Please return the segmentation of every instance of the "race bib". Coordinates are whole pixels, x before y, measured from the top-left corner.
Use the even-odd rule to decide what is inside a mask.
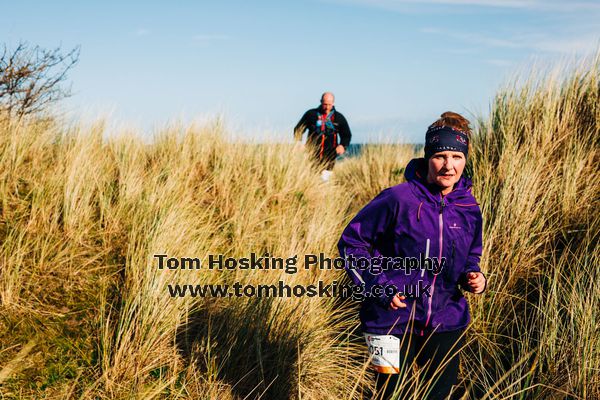
[[[371,362],[375,370],[381,373],[392,374],[398,374],[400,365],[400,339],[392,335],[382,335],[365,333],[364,335],[368,348],[369,355],[371,358]]]

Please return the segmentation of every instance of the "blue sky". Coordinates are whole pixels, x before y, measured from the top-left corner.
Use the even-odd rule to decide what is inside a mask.
[[[46,47],[81,48],[80,61],[69,76],[74,95],[62,104],[73,116],[84,120],[108,115],[111,121],[138,128],[149,137],[153,129],[173,120],[193,121],[222,114],[230,129],[249,137],[291,138],[291,130],[304,111],[316,106],[323,90],[335,92],[336,106],[348,119],[357,143],[380,138],[421,142],[426,126],[445,110],[459,111],[469,117],[486,113],[495,91],[518,71],[526,71],[534,61],[541,64],[590,53],[597,49],[600,37],[600,1],[508,0],[368,0],[224,1],[104,1],[100,2],[34,1],[3,1],[0,16],[0,38],[10,46],[21,40]]]

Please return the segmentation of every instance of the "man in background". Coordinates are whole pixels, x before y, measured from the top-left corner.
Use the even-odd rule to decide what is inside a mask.
[[[304,132],[308,129],[308,134],[306,144],[318,167],[321,171],[321,176],[324,181],[328,181],[332,173],[336,157],[344,153],[349,145],[351,138],[351,132],[346,119],[342,114],[335,110],[334,103],[334,95],[329,92],[325,92],[321,97],[320,106],[316,108],[308,110],[302,117],[294,129],[294,136],[297,141],[301,141]]]

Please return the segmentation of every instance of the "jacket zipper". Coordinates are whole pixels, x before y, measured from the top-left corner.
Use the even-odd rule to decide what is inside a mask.
[[[445,206],[444,196],[440,194],[441,200],[440,204],[439,215],[439,245],[438,262],[441,263],[441,261],[443,250],[443,210]],[[434,276],[431,288],[431,296],[429,300],[426,322],[425,323],[425,329],[428,326],[430,319],[432,311],[433,295],[434,297],[435,285],[437,275]],[[423,329],[421,332],[421,336],[423,336]]]
[[[449,262],[447,263],[447,267],[444,275],[449,279],[451,278],[451,273],[454,269],[455,251],[455,242],[456,241],[452,240],[451,245],[451,256]]]
[[[452,268],[454,268],[455,252],[455,242],[453,239],[452,244],[451,260],[451,264]]]

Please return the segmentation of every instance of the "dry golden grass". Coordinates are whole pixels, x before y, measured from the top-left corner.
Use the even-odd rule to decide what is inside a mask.
[[[133,134],[103,139],[103,123],[90,127],[66,127],[49,119],[29,122],[2,121],[0,129],[0,392],[4,398],[175,398],[238,399],[247,398],[358,399],[368,397],[373,385],[358,327],[357,304],[324,298],[170,298],[167,284],[245,283],[268,284],[282,280],[291,285],[345,279],[341,271],[300,270],[293,275],[280,271],[159,270],[153,254],[204,258],[210,253],[242,258],[252,253],[285,257],[323,252],[332,258],[343,225],[380,190],[403,181],[403,168],[416,153],[410,145],[370,145],[357,157],[338,163],[333,184],[323,184],[302,153],[289,144],[244,144],[229,140],[219,121],[210,126],[175,126],[161,131],[149,145]],[[484,256],[481,264],[490,281],[486,296],[470,296],[474,320],[462,361],[461,382],[465,399],[600,398],[600,268],[597,164],[600,135],[600,70],[597,59],[577,68],[533,78],[498,92],[489,118],[478,122],[470,164],[477,196],[484,214]]]

